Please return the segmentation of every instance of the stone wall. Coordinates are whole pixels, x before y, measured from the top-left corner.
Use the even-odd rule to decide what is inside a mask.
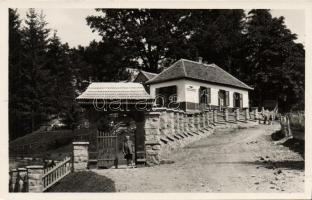
[[[217,128],[234,128],[240,126],[248,126],[251,124],[256,124],[255,118],[257,115],[257,111],[252,110],[252,117],[248,109],[242,110],[238,109],[231,111],[226,109],[220,110],[215,109],[213,110],[207,110],[203,112],[189,113],[179,110],[175,110],[164,108],[156,108],[151,112],[146,113],[145,118],[145,137],[146,159],[147,165],[151,166],[160,164],[162,160],[166,160],[170,157],[170,153],[204,137],[211,135]],[[230,121],[228,115],[235,116],[233,120]],[[218,121],[218,116],[225,120],[222,122]]]

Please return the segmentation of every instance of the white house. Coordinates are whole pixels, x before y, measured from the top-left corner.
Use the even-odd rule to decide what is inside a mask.
[[[214,64],[206,64],[200,61],[197,62],[184,59],[180,59],[162,72],[145,82],[144,84],[149,87],[150,96],[156,98],[156,102],[159,106],[172,107],[176,107],[178,102],[180,108],[186,111],[200,110],[208,106],[214,107],[244,108],[249,107],[249,99],[248,92],[253,89],[221,68]]]

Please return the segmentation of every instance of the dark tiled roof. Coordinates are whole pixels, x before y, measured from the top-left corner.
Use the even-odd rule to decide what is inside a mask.
[[[150,80],[159,74],[148,72],[141,70],[140,72],[149,80]]]
[[[180,60],[176,62],[168,68],[163,71],[152,79],[146,82],[146,84],[150,84],[168,81],[177,79],[186,78],[207,82],[225,85],[232,86],[240,88],[252,90],[252,88],[236,78],[221,68],[214,64],[206,64],[193,61],[184,59],[180,59]]]

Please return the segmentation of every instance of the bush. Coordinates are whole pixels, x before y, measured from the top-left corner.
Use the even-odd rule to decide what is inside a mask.
[[[305,127],[305,119],[304,112],[298,112],[294,113],[289,113],[288,116],[290,121],[290,125],[292,129],[293,128],[300,131],[304,131]]]

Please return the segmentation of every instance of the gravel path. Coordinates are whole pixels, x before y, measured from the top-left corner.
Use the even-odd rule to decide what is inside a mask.
[[[92,170],[100,175],[106,176],[114,181],[117,192],[276,192],[304,192],[304,160],[300,155],[283,146],[274,144],[270,137],[274,130],[278,129],[277,125],[268,126],[262,125],[255,126],[257,127],[246,129],[237,129],[233,131],[221,129],[216,131],[215,134],[194,143],[172,154],[171,158],[176,163],[170,164],[164,164],[159,166],[142,168],[124,169]]]

